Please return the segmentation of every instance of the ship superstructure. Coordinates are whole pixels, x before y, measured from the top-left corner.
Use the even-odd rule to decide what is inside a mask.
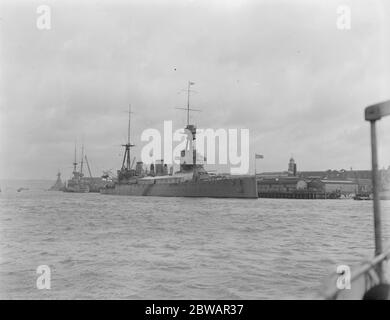
[[[82,179],[84,175],[83,172],[83,167],[84,149],[84,145],[82,146],[81,159],[80,167],[80,171],[77,170],[77,152],[76,145],[75,143],[74,155],[73,170],[73,174],[72,178],[67,181],[64,190],[65,192],[86,193],[90,191],[88,184]]]
[[[83,193],[90,192],[95,192],[99,193],[101,188],[105,187],[105,182],[102,177],[93,177],[87,155],[84,152],[84,145],[82,145],[81,151],[80,166],[78,171],[78,166],[76,150],[76,145],[75,148],[73,167],[73,174],[72,178],[67,181],[62,191],[69,192]],[[84,160],[88,171],[89,176],[84,175]]]

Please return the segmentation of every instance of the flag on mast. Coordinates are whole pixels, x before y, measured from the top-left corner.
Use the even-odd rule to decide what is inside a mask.
[[[262,159],[265,157],[263,155],[259,154],[255,154],[255,159]]]
[[[195,83],[190,81],[189,80],[189,85],[195,85]]]

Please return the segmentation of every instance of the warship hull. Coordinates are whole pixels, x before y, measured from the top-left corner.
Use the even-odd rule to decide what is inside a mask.
[[[63,190],[64,192],[77,193],[86,193],[90,192],[89,186],[80,182],[76,183],[70,180]]]
[[[89,193],[89,188],[87,187],[67,187],[62,191],[66,192],[71,193]]]
[[[101,188],[103,188],[105,185],[105,181],[101,180],[103,179],[99,177],[83,177],[82,180],[84,184],[88,186],[89,192],[95,193],[99,193]]]
[[[256,181],[255,177],[241,177],[239,178],[233,178],[210,181],[191,181],[176,183],[158,183],[158,181],[153,181],[150,183],[144,183],[116,184],[113,186],[107,186],[99,191],[103,194],[135,196],[150,196],[173,197],[204,197],[227,198],[258,198]]]

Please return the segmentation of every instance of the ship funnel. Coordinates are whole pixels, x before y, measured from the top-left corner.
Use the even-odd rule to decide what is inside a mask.
[[[136,163],[136,169],[135,167],[136,173],[137,176],[141,176],[143,172],[143,163],[144,162],[140,161]]]
[[[161,160],[156,162],[156,167],[155,165],[156,172],[156,176],[159,176],[164,175],[164,161],[163,159]]]

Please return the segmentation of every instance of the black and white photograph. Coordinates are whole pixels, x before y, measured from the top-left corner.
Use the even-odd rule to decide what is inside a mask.
[[[0,300],[110,300],[143,301],[141,313],[148,319],[205,316],[215,319],[245,319],[249,300],[390,300],[390,81],[390,2],[383,0],[169,0],[0,0]]]

